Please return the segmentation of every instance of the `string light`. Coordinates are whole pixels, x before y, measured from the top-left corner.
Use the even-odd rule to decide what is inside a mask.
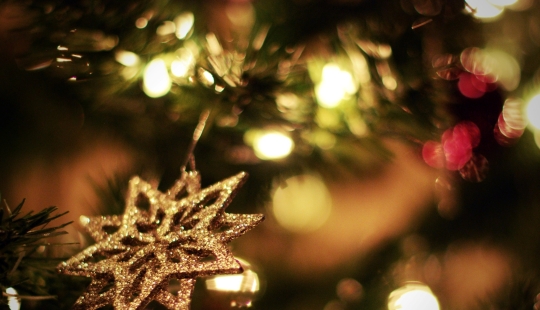
[[[161,36],[165,36],[170,34],[175,33],[176,29],[176,25],[174,22],[170,21],[164,21],[162,25],[159,26],[156,30],[156,34],[160,35]]]
[[[540,94],[534,96],[528,103],[526,110],[526,114],[530,125],[536,129],[536,130],[540,130]]]
[[[158,58],[151,61],[146,67],[144,72],[143,83],[143,92],[150,97],[155,98],[163,96],[168,93],[171,87],[172,83],[171,79],[168,72],[165,62],[161,59]]]
[[[288,136],[280,132],[267,132],[257,136],[254,141],[253,145],[256,156],[261,159],[279,159],[288,156],[291,152],[294,146],[292,139]]]
[[[468,4],[467,9],[476,17],[482,19],[493,19],[498,16],[503,12],[504,8],[496,5],[494,5],[487,0],[466,0],[467,4]]]
[[[327,108],[335,108],[346,96],[356,93],[356,88],[352,77],[349,72],[341,70],[339,66],[333,63],[330,63],[325,65],[322,71],[322,80],[316,88],[316,95],[320,106]]]
[[[321,227],[327,220],[331,212],[332,206],[331,196],[325,184],[318,176],[307,174],[289,178],[285,181],[286,186],[277,188],[273,196],[272,205],[272,211],[275,218],[282,227],[290,231],[298,233],[305,233],[313,231]]]
[[[6,294],[8,294],[7,301],[8,299],[8,306],[10,310],[19,310],[21,306],[20,298],[17,297],[18,293],[13,287],[8,287],[10,288],[6,288]]]
[[[242,259],[236,257],[235,259],[239,262],[242,267],[243,271],[241,274],[237,274],[217,275],[206,279],[205,284],[208,291],[218,293],[224,293],[230,300],[230,306],[233,308],[246,308],[252,306],[252,303],[256,298],[260,290],[260,280],[258,274],[253,269],[250,263]]]
[[[199,68],[198,70],[198,74],[199,80],[202,84],[208,87],[212,86],[213,85],[215,81],[213,75],[208,71],[202,68]]]
[[[392,292],[389,297],[388,310],[439,310],[440,308],[437,298],[433,294],[428,286],[418,283],[410,283]]]
[[[182,40],[188,37],[189,34],[192,29],[194,22],[194,17],[193,13],[189,12],[185,12],[177,16],[174,20],[174,22],[176,26],[176,30],[175,34],[177,38]]]
[[[140,62],[140,59],[138,55],[132,52],[119,50],[115,54],[115,60],[121,64],[128,67],[132,67],[136,65]]]

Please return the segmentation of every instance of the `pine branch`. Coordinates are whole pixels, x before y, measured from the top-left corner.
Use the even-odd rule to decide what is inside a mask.
[[[45,284],[49,278],[55,277],[54,268],[59,260],[45,257],[39,253],[39,247],[46,246],[66,245],[64,243],[56,244],[47,242],[51,238],[67,234],[67,232],[61,229],[72,223],[70,222],[51,227],[47,227],[51,222],[68,213],[53,214],[57,211],[57,207],[48,207],[36,213],[32,211],[22,215],[24,200],[13,210],[6,204],[0,211],[0,289],[2,293],[0,304],[5,304],[9,294],[5,293],[6,288],[13,287],[20,293],[19,297],[33,300],[55,298],[49,294]]]

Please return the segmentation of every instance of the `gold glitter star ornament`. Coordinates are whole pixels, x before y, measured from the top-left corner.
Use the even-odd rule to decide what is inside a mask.
[[[115,309],[143,309],[149,303],[154,300],[171,309],[189,309],[196,277],[220,274],[242,273],[242,267],[234,258],[226,244],[258,225],[265,217],[260,214],[249,215],[224,213],[226,208],[247,177],[247,173],[241,173],[201,190],[199,173],[194,172],[183,172],[181,177],[167,193],[162,193],[138,177],[134,177],[130,181],[124,214],[86,218],[85,229],[97,242],[58,266],[59,272],[66,274],[91,277],[92,281],[87,290],[75,303],[74,309],[97,309],[107,305],[113,305]],[[177,293],[171,292],[172,283],[177,283]]]

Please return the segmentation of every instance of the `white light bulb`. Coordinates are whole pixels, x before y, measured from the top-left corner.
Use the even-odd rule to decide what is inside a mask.
[[[262,159],[276,159],[283,158],[290,154],[294,146],[294,144],[291,138],[281,133],[277,132],[268,132],[256,138],[253,145],[255,152],[256,156]]]
[[[193,13],[189,12],[185,12],[175,18],[174,22],[176,25],[176,35],[178,39],[184,39],[187,37],[191,30],[193,26],[194,22],[194,17]]]
[[[388,310],[439,310],[440,308],[437,298],[433,294],[428,286],[418,283],[410,283],[392,292],[389,297]]]
[[[143,82],[143,91],[150,97],[155,98],[163,96],[168,93],[171,87],[172,83],[171,79],[168,72],[165,62],[161,59],[154,59],[147,65],[144,73]]]
[[[532,98],[529,102],[526,109],[526,114],[529,121],[530,125],[537,129],[537,130],[540,129],[540,94]]]

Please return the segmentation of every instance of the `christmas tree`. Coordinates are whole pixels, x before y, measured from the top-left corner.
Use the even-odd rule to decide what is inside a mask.
[[[8,309],[108,309],[226,309],[244,307],[259,309],[539,309],[540,201],[540,4],[533,0],[258,0],[115,0],[0,0],[0,117],[1,135],[0,190],[5,201],[0,217],[1,307]]]

